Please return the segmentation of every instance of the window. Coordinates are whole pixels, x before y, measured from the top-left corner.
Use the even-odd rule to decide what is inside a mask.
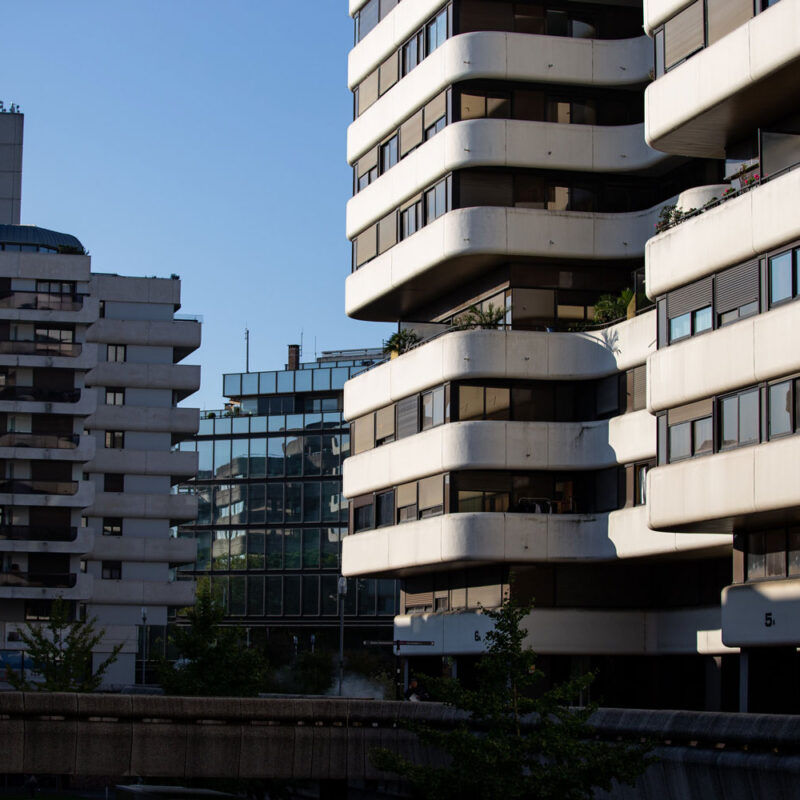
[[[124,475],[120,474],[116,474],[106,473],[104,476],[104,492],[109,492],[120,493],[124,491]]]
[[[386,526],[394,524],[394,491],[389,491],[376,495],[376,527]]]
[[[122,525],[123,523],[122,518],[104,518],[102,525],[102,534],[108,536],[122,536]]]
[[[112,405],[119,406],[124,405],[125,393],[125,389],[106,389],[105,400],[106,405]]]
[[[434,122],[424,129],[424,137],[426,141],[432,138],[436,134],[443,130],[446,125],[446,116],[442,116]]]
[[[647,463],[645,464],[639,464],[635,465],[634,478],[634,506],[646,505],[646,476],[652,464]]]
[[[769,434],[770,439],[795,432],[798,425],[798,413],[800,409],[800,378],[771,385],[768,388]]]
[[[424,41],[422,32],[418,32],[403,46],[401,58],[402,60],[402,75],[404,76],[416,67],[424,58]]]
[[[668,432],[669,452],[669,461],[673,462],[694,456],[712,452],[713,448],[713,426],[711,416],[683,422],[669,426]]]
[[[769,259],[769,279],[770,305],[774,305],[797,296],[800,279],[800,247],[774,256]]]
[[[117,580],[121,579],[121,573],[122,565],[120,561],[103,561],[101,564],[101,573],[102,579]]]
[[[712,313],[711,306],[707,306],[700,309],[677,316],[669,320],[669,330],[670,342],[674,342],[687,337],[701,333],[712,328]]]
[[[446,183],[443,181],[438,183],[435,187],[425,192],[425,208],[426,222],[429,223],[445,213],[447,208]]]
[[[720,441],[721,449],[727,449],[756,443],[760,440],[759,409],[759,389],[753,389],[739,394],[724,398],[720,402]]]
[[[422,430],[426,430],[444,423],[445,416],[444,412],[445,398],[444,386],[422,394]]]
[[[106,431],[105,436],[105,447],[108,448],[120,449],[124,448],[124,431]]]
[[[404,239],[410,236],[422,227],[422,205],[420,201],[416,201],[401,213],[401,225],[400,238]]]
[[[381,146],[380,154],[381,156],[380,164],[382,173],[387,171],[398,162],[398,135],[395,135]]]
[[[109,344],[107,347],[107,362],[126,362],[126,345],[114,344]]]
[[[426,55],[429,55],[446,41],[447,37],[447,9],[443,9],[434,20],[427,25],[426,30]]]
[[[369,529],[374,527],[374,506],[371,504],[358,507],[354,509],[354,531],[357,532],[363,530]]]
[[[75,282],[70,282],[38,280],[36,282],[36,293],[54,294],[75,295]]]

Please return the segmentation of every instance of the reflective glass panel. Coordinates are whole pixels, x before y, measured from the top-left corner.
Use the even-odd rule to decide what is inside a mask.
[[[759,393],[757,389],[743,394],[739,396],[739,445],[759,442]]]
[[[384,616],[393,616],[395,613],[395,581],[388,579],[378,579],[377,585],[378,614]]]
[[[302,391],[311,391],[312,387],[312,370],[300,370],[295,373],[295,391],[299,392]]]
[[[304,437],[304,475],[319,475],[321,470],[322,454],[321,450],[322,446],[322,440],[320,436],[316,435],[313,435]]]
[[[326,390],[330,390],[330,384],[331,376],[329,368],[319,368],[314,370],[313,371],[313,388],[315,391]]]
[[[271,616],[278,616],[282,614],[282,592],[283,578],[279,576],[274,577],[267,577],[266,581],[267,597],[267,614]]]
[[[338,581],[337,576],[323,575],[321,579],[322,616],[336,616],[338,613],[338,599],[337,595]]]
[[[242,617],[245,613],[246,595],[246,580],[245,576],[231,576],[229,583],[229,614]]]
[[[252,524],[263,524],[266,520],[266,501],[265,488],[264,484],[257,484],[253,483],[248,485],[247,508],[247,521]]]
[[[302,531],[299,529],[286,529],[283,531],[284,537],[284,569],[301,569],[301,563]]]
[[[247,566],[246,539],[244,530],[240,529],[230,531],[230,570],[245,570]]]
[[[267,440],[267,474],[271,477],[283,476],[284,472],[284,459],[285,437],[273,436]]]
[[[264,586],[264,576],[247,576],[247,612],[248,616],[263,616],[265,605]]]
[[[267,522],[282,522],[284,514],[283,503],[283,484],[267,484],[267,496],[266,500],[267,512]]]
[[[247,531],[247,570],[260,570],[264,568],[265,562],[265,533],[262,531]]]
[[[302,475],[303,457],[303,436],[286,436],[286,474],[289,476],[298,476]]]
[[[275,393],[276,389],[276,372],[272,371],[273,372],[263,372],[259,373],[259,393],[264,394]]]
[[[335,527],[330,527],[321,529],[321,567],[324,569],[338,569],[339,563],[340,533],[340,529]]]
[[[266,561],[268,569],[283,569],[283,531],[279,529],[269,529],[266,533]]]
[[[721,440],[721,447],[725,448],[735,446],[738,442],[738,397],[730,397],[722,400],[720,406],[721,424],[720,422]]]
[[[300,615],[300,576],[286,576],[284,579],[284,614],[289,615]]]
[[[713,448],[713,426],[711,417],[693,421],[694,454],[698,454],[711,452]]]
[[[199,458],[198,469],[198,479],[211,478],[213,475],[213,440],[197,441],[198,460]]]
[[[248,439],[232,439],[231,462],[231,477],[236,478],[248,478],[248,455],[249,457]]]
[[[341,483],[338,481],[324,481],[322,484],[322,499],[321,504],[322,520],[326,522],[335,522],[339,520],[339,508],[341,500]]]
[[[331,389],[334,390],[342,389],[349,376],[349,369],[346,367],[338,367],[331,370]]]
[[[302,564],[303,568],[312,568],[316,569],[320,567],[320,531],[316,528],[303,529],[303,539]]]
[[[228,397],[239,396],[241,393],[241,374],[230,374],[224,376],[223,383],[223,394]]]
[[[294,391],[294,377],[295,373],[292,371],[283,371],[277,373],[277,393],[290,393]]]
[[[792,252],[789,251],[769,259],[770,287],[770,302],[775,304],[792,296]]]
[[[712,315],[711,306],[693,312],[693,332],[696,334],[712,328]]]
[[[792,432],[792,402],[791,381],[769,386],[769,432],[770,438]]]
[[[320,484],[315,482],[311,482],[303,484],[303,518],[305,522],[320,522]]]
[[[319,577],[315,575],[305,575],[302,579],[302,589],[303,593],[302,604],[303,610],[302,612],[304,616],[315,616],[319,615]]]
[[[687,422],[669,427],[669,448],[670,460],[673,461],[691,456],[691,424]]]
[[[241,376],[242,380],[242,395],[254,395],[258,394],[259,389],[258,385],[259,381],[258,380],[259,376],[258,373],[246,373]]]
[[[376,592],[376,583],[375,579],[358,578],[357,580],[358,596],[358,612],[359,616],[375,616]]]
[[[299,522],[301,518],[301,504],[302,484],[298,483],[287,483],[285,486],[286,490],[285,495],[285,514],[287,523]]]
[[[214,434],[230,434],[232,429],[231,418],[229,417],[224,417],[214,419]]]
[[[670,320],[670,341],[674,341],[689,336],[691,332],[691,314],[687,313]]]
[[[266,450],[267,440],[263,438],[253,438],[249,440],[249,477],[254,478],[265,477],[266,473]]]

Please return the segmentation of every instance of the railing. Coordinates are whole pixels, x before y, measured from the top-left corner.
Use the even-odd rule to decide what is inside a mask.
[[[77,311],[82,308],[86,295],[54,294],[38,292],[16,292],[0,298],[0,308],[7,309],[18,309],[64,311]]]
[[[27,573],[16,571],[0,572],[0,587],[41,588],[73,588],[77,581],[77,575],[73,573],[66,574],[56,573]]]
[[[203,315],[177,314],[173,314],[173,320],[178,321],[187,321],[199,323],[203,323]]]
[[[675,227],[687,220],[698,216],[724,203],[788,173],[800,167],[799,162],[768,176],[757,174],[751,177],[745,176],[739,179],[741,185],[737,188],[732,186],[718,198],[710,200],[700,208],[691,209],[685,212],[676,209],[669,221],[656,223],[656,235]],[[665,206],[664,209],[673,208],[670,206]]]
[[[51,402],[74,403],[79,402],[81,395],[81,389],[58,390],[41,387],[15,385],[0,387],[0,401],[11,401],[15,400],[24,401]]]
[[[18,340],[0,340],[0,354],[66,356],[73,357],[79,355],[81,351],[81,344],[73,342],[22,341]]]
[[[0,493],[21,494],[40,494],[63,495],[75,495],[78,489],[78,481],[54,481],[23,479],[0,480]]]
[[[77,539],[78,527],[47,527],[27,525],[8,525],[0,527],[0,540],[15,541],[24,541],[71,542]]]
[[[31,447],[65,449],[73,449],[78,446],[80,438],[78,434],[39,434],[15,432],[0,434],[0,447]]]

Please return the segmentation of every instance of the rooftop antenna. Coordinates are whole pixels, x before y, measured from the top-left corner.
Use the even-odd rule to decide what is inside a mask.
[[[315,362],[317,359],[317,338],[315,334],[314,339],[314,356]]]
[[[248,373],[250,372],[249,367],[249,330],[246,326],[245,331],[246,355],[246,372]]]
[[[302,360],[303,350],[303,339],[304,333],[302,329],[301,328],[300,343],[300,356]]]

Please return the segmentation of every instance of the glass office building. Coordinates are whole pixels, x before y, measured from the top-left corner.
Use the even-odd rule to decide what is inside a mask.
[[[268,651],[289,647],[299,652],[314,647],[335,650],[338,645],[338,609],[337,584],[340,573],[341,538],[347,534],[348,506],[342,495],[342,464],[350,451],[350,429],[342,414],[343,383],[384,358],[380,350],[327,351],[311,363],[300,363],[298,346],[290,346],[286,370],[225,374],[222,384],[227,408],[203,413],[197,438],[179,445],[181,450],[197,450],[199,457],[198,478],[182,485],[181,491],[197,494],[199,515],[195,523],[181,526],[177,535],[197,539],[197,562],[184,570],[198,577],[207,576],[226,606],[227,618],[246,629],[251,644],[262,642]],[[365,639],[390,640],[399,591],[393,579],[349,578],[344,605],[347,648],[360,647]]]

